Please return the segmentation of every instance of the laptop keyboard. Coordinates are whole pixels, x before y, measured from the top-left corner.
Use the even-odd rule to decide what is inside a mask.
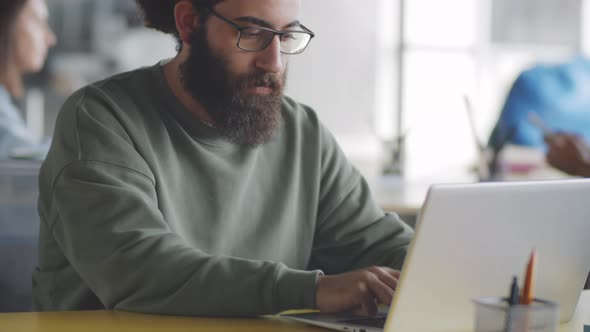
[[[386,320],[386,317],[376,317],[372,318],[360,318],[344,320],[340,321],[340,323],[342,323],[354,325],[367,326],[379,328],[384,328]]]

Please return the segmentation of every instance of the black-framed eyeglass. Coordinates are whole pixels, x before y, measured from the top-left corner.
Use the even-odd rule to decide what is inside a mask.
[[[244,27],[237,24],[213,10],[211,7],[206,9],[215,16],[228,24],[238,31],[237,46],[242,50],[251,52],[262,51],[268,47],[277,34],[280,39],[280,49],[281,53],[290,55],[302,53],[306,49],[310,41],[316,36],[313,32],[301,24],[297,25],[304,31],[294,30],[296,31],[279,31],[263,27]]]

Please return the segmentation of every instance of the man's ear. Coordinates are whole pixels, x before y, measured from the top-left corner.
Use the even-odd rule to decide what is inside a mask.
[[[190,0],[181,0],[175,5],[174,10],[175,19],[177,31],[179,32],[179,36],[183,43],[190,44],[190,37],[195,30],[199,28],[199,22],[197,10],[193,5]]]

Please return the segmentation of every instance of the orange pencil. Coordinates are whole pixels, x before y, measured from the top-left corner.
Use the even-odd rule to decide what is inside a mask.
[[[536,251],[537,250],[533,249],[526,269],[525,279],[520,299],[520,304],[529,305],[533,302],[534,294],[535,279],[536,259]]]

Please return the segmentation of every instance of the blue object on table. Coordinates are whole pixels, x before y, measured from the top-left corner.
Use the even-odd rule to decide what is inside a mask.
[[[577,56],[567,63],[552,65],[537,65],[521,73],[511,88],[497,124],[493,131],[489,141],[489,146],[495,148],[501,145],[506,141],[515,144],[544,149],[545,147],[541,130],[531,123],[529,119],[529,113],[534,112],[550,128],[556,131],[568,132],[580,135],[590,142],[590,59],[581,56]]]
[[[584,331],[582,332],[590,332],[590,325],[584,325]]]

